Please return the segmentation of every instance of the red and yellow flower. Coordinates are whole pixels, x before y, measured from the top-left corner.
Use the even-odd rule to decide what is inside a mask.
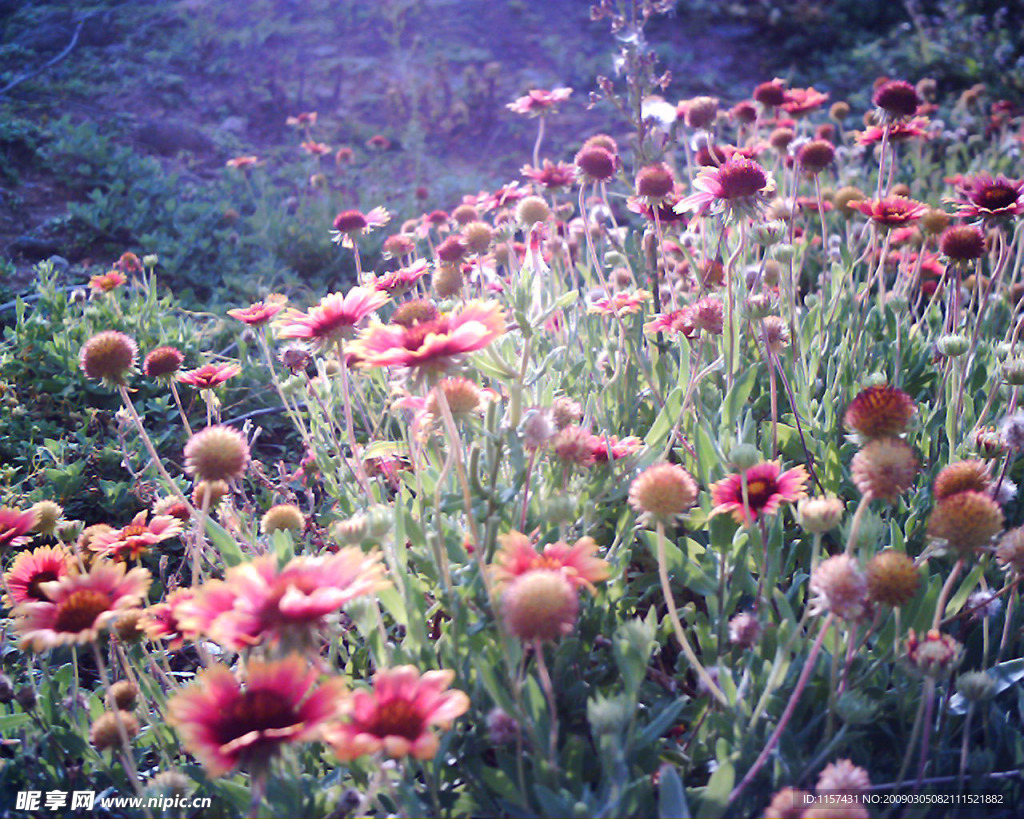
[[[211,362],[192,370],[181,373],[177,376],[177,381],[201,390],[214,389],[241,373],[241,368],[238,364],[228,363],[217,364]]]
[[[128,526],[100,533],[90,540],[89,549],[95,552],[102,557],[120,560],[128,559],[137,560],[154,545],[160,542],[177,536],[182,530],[182,523],[178,518],[168,515],[158,515],[148,522],[146,510],[137,514]]]
[[[168,701],[168,721],[179,731],[186,749],[196,757],[211,776],[222,776],[240,765],[258,774],[264,772],[272,759],[284,745],[318,740],[329,721],[336,718],[345,702],[343,682],[336,678],[318,684],[318,673],[305,658],[294,655],[272,662],[252,661],[248,664],[244,684],[227,667],[215,665],[200,673],[195,683]]]
[[[239,308],[228,310],[228,315],[250,326],[262,326],[277,315],[284,308],[288,298],[282,294],[272,294],[264,300],[258,301],[246,308]]]
[[[426,317],[421,321],[411,321],[406,325],[372,323],[361,335],[353,346],[353,352],[359,356],[363,367],[392,366],[440,371],[447,369],[457,358],[485,347],[505,332],[505,314],[500,304],[494,301],[473,300],[465,304],[450,314],[442,314]]]
[[[42,590],[41,584],[57,580],[77,570],[70,553],[62,546],[44,546],[31,551],[22,552],[17,556],[3,576],[7,593],[4,597],[4,602],[11,607],[28,602],[45,602],[49,600]]]
[[[807,495],[805,488],[809,475],[802,465],[783,472],[778,462],[770,461],[757,464],[742,473],[732,474],[711,486],[712,516],[729,512],[737,523],[756,522],[759,517],[777,513],[782,504],[796,502]],[[743,486],[744,478],[746,482],[746,504],[744,500]]]
[[[97,560],[87,573],[65,575],[57,580],[40,583],[39,590],[46,596],[46,600],[21,603],[13,612],[15,631],[21,636],[21,645],[39,651],[66,644],[83,644],[95,640],[106,626],[125,610],[137,607],[143,600],[152,581],[148,570],[141,568],[127,570],[125,564]]]
[[[596,556],[599,547],[592,537],[579,538],[572,546],[563,541],[546,544],[539,553],[526,535],[517,531],[511,531],[507,534],[498,536],[500,547],[491,570],[495,583],[499,588],[511,583],[517,578],[529,572],[540,569],[551,570],[562,574],[572,586],[586,588],[592,593],[597,592],[593,584],[606,580],[611,572],[607,561]]]
[[[468,710],[471,701],[463,691],[450,689],[455,673],[447,670],[428,671],[422,674],[415,667],[407,665],[378,671],[374,676],[372,690],[355,691],[342,704],[345,721],[330,726],[325,733],[325,738],[340,759],[346,762],[365,755],[381,752],[394,759],[410,755],[418,759],[430,759],[438,752],[439,740],[433,728],[447,729],[453,721]]]
[[[280,338],[307,340],[321,347],[326,347],[340,340],[350,338],[354,335],[356,326],[368,316],[390,300],[386,293],[371,288],[356,286],[346,294],[338,292],[327,295],[315,306],[304,312],[293,308],[286,311],[279,322],[277,334]]]
[[[31,509],[22,511],[4,506],[0,506],[0,548],[21,546],[28,542],[37,521],[37,512]]]

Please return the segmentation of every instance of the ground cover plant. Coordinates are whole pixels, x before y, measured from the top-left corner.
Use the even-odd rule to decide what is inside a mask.
[[[671,3],[603,1],[590,14],[616,37],[619,74],[597,79],[594,92],[563,86],[523,89],[505,113],[535,129],[518,178],[486,191],[468,190],[404,220],[376,200],[340,209],[312,195],[290,215],[330,264],[353,275],[338,287],[268,275],[251,301],[198,306],[154,249],[136,244],[68,291],[53,263],[40,265],[33,298],[13,300],[0,349],[3,612],[0,687],[0,798],[8,815],[253,816],[847,817],[1016,815],[1024,760],[1020,585],[1024,572],[1024,521],[1017,491],[1024,445],[1022,117],[1016,105],[975,85],[951,94],[928,75],[868,78],[857,105],[788,80],[768,78],[727,98],[665,99],[670,80],[644,32]],[[227,161],[228,183],[253,194],[250,215],[261,214],[259,173],[275,174],[274,159],[241,152]],[[566,142],[552,136],[559,118],[590,104],[608,126]],[[316,156],[318,113],[294,109],[287,127]]]

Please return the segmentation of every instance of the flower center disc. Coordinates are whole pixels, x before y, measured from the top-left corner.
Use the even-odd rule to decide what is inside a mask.
[[[73,593],[63,602],[59,606],[54,629],[59,632],[80,632],[93,627],[98,616],[109,609],[110,601],[108,594],[92,589],[84,589]]]

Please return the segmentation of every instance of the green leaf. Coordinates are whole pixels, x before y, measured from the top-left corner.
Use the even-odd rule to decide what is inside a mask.
[[[240,564],[245,561],[246,557],[241,550],[239,543],[218,523],[207,517],[206,524],[206,532],[210,539],[212,544],[219,554],[226,567],[230,567]]]
[[[659,770],[658,801],[658,814],[661,819],[690,819],[691,816],[682,783],[674,765],[663,764]]]

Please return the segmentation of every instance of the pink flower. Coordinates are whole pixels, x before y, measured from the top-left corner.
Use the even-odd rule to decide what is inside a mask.
[[[226,163],[227,167],[240,170],[245,170],[262,164],[257,156],[253,155],[248,155],[244,156],[240,156],[229,159]]]
[[[928,210],[927,205],[904,197],[895,196],[877,200],[858,200],[850,203],[850,207],[854,208],[870,218],[878,226],[885,229],[904,226],[910,222],[920,219]]]
[[[37,513],[32,509],[21,511],[4,506],[0,506],[0,548],[21,546],[30,541],[29,536],[37,522]]]
[[[267,640],[278,640],[288,635],[302,639],[323,625],[323,618],[358,597],[370,594],[387,585],[379,553],[364,554],[359,548],[347,548],[332,554],[316,557],[295,557],[279,570],[275,556],[270,555],[227,569],[224,581],[212,581],[200,587],[193,600],[182,603],[177,612],[178,621],[187,629],[204,633],[226,647],[236,650]]]
[[[140,626],[151,640],[165,639],[170,650],[179,650],[187,639],[192,640],[198,637],[200,633],[182,627],[178,617],[179,607],[184,603],[195,598],[196,593],[194,588],[180,588],[168,595],[165,601],[146,608]]]
[[[280,294],[272,294],[265,300],[255,302],[247,308],[232,309],[227,311],[228,315],[250,326],[261,326],[273,318],[284,308],[288,298]]]
[[[127,280],[123,273],[115,269],[105,273],[92,276],[89,281],[89,288],[95,292],[107,293],[125,284]]]
[[[986,172],[975,176],[965,177],[958,183],[955,197],[946,201],[960,206],[956,216],[968,219],[980,218],[988,220],[1007,217],[1015,217],[1024,214],[1024,180],[1014,180],[1002,175],[994,177]]]
[[[221,364],[209,363],[196,369],[179,374],[177,378],[180,382],[201,390],[208,389],[213,389],[221,385],[231,378],[236,376],[241,372],[241,368],[238,364],[226,363]]]
[[[180,732],[185,748],[197,758],[211,776],[220,776],[241,765],[261,774],[283,745],[318,740],[327,723],[338,716],[344,701],[344,684],[336,678],[317,685],[318,673],[305,658],[292,655],[273,663],[253,660],[247,664],[244,686],[225,666],[215,665],[200,673],[195,683],[172,697],[168,703],[168,721]]]
[[[466,712],[470,704],[468,696],[462,691],[449,689],[455,672],[445,670],[431,671],[421,674],[413,665],[378,670],[374,677],[372,691],[356,691],[341,704],[347,721],[329,726],[325,738],[339,758],[347,762],[358,757],[383,751],[388,757],[399,758],[410,755],[418,759],[431,759],[438,751],[439,741],[432,727],[448,728],[452,721]]]
[[[148,512],[142,511],[135,516],[131,523],[120,529],[115,529],[97,534],[89,542],[89,549],[104,558],[137,560],[155,544],[177,536],[182,530],[182,524],[177,518],[167,515],[155,516],[151,522],[146,522]]]
[[[288,339],[306,339],[324,348],[344,338],[351,338],[357,325],[389,300],[387,294],[370,288],[357,286],[344,295],[339,292],[329,294],[306,313],[293,308],[286,311],[279,321],[278,337]]]
[[[375,229],[386,225],[390,220],[390,213],[384,208],[379,206],[364,214],[357,210],[349,210],[338,213],[334,220],[331,235],[333,241],[349,248],[353,247],[352,237],[357,235],[370,233]]]
[[[752,215],[774,194],[775,184],[768,172],[755,160],[744,157],[733,157],[717,168],[706,170],[699,174],[693,185],[697,192],[680,200],[674,208],[679,212],[694,211],[700,217],[710,211],[717,213],[734,213]]]
[[[493,301],[474,300],[466,303],[451,314],[443,314],[412,322],[408,326],[373,323],[362,334],[356,342],[353,350],[362,360],[362,366],[395,366],[433,370],[444,370],[458,357],[484,348],[505,332],[505,315],[501,305]]]
[[[927,128],[928,120],[924,118],[916,118],[906,122],[894,122],[889,125],[889,142],[896,143],[914,139],[927,140],[930,136]],[[856,141],[860,145],[871,145],[882,142],[885,127],[876,125],[868,127],[863,131],[857,133]]]
[[[44,546],[31,551],[24,551],[17,556],[3,576],[8,594],[3,599],[11,607],[26,602],[48,602],[48,599],[41,589],[41,584],[56,580],[76,570],[70,554],[63,546]]]
[[[644,290],[639,290],[631,292],[619,292],[610,297],[597,298],[588,308],[588,313],[595,313],[603,315],[624,315],[638,313],[642,308],[644,303],[651,298],[651,292]]]
[[[86,574],[67,574],[56,580],[40,583],[39,588],[46,597],[45,601],[24,602],[13,610],[15,631],[20,635],[22,647],[31,646],[33,650],[40,651],[66,644],[83,644],[96,640],[104,627],[126,609],[135,608],[143,601],[151,582],[150,571],[138,567],[127,572],[125,564],[97,560]]]
[[[596,462],[603,463],[627,457],[639,451],[643,444],[642,440],[634,436],[628,436],[621,439],[616,436],[593,435],[593,454]]]
[[[396,270],[382,273],[369,283],[374,289],[388,293],[393,298],[401,295],[409,290],[429,272],[428,263],[422,259],[417,259],[409,265]]]
[[[599,547],[592,537],[579,538],[572,547],[563,541],[546,544],[539,553],[526,534],[514,530],[498,537],[500,548],[491,567],[495,583],[499,588],[510,583],[518,577],[531,571],[542,569],[561,573],[574,588],[585,588],[596,594],[594,584],[606,580],[610,574],[610,567],[607,561],[596,556]]]
[[[560,103],[568,99],[572,92],[572,88],[562,87],[550,91],[537,89],[531,90],[524,96],[505,106],[515,113],[531,116],[543,115],[550,112]]]
[[[668,313],[658,314],[644,325],[644,332],[650,335],[660,332],[674,335],[680,334],[689,339],[695,338],[700,334],[695,322],[694,310],[690,305]]]
[[[806,496],[805,486],[809,476],[802,465],[782,473],[779,462],[770,461],[758,464],[748,469],[742,474],[733,474],[711,486],[712,516],[730,511],[737,523],[756,522],[759,516],[776,514],[783,502],[794,502]],[[744,504],[743,481],[745,475],[747,486],[747,505]]]
[[[519,172],[546,189],[556,189],[571,186],[575,180],[575,167],[565,162],[552,163],[545,158],[540,169],[525,164]]]
[[[818,108],[829,99],[829,95],[818,91],[812,87],[804,89],[792,88],[784,91],[784,100],[780,108],[792,116],[799,117]]]

